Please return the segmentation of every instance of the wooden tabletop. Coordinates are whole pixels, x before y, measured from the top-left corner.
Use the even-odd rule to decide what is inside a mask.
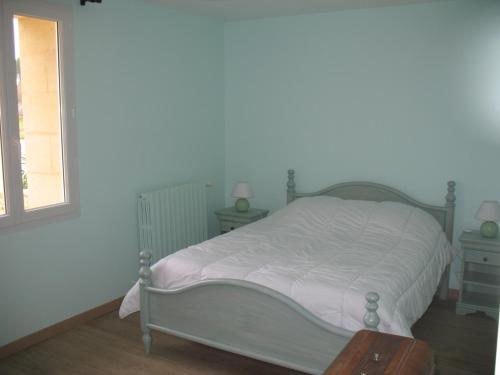
[[[371,331],[363,330],[358,332],[325,372],[324,375],[398,375],[430,375],[434,374],[434,361],[432,351],[425,342],[406,337],[399,336]]]

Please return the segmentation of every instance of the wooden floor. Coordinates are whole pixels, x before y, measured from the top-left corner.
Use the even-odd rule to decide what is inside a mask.
[[[178,374],[205,374],[209,375],[230,374],[254,375],[259,374],[295,374],[299,373],[214,349],[163,334],[153,333],[152,355],[146,356],[143,351],[137,313],[124,320],[119,320],[116,313],[112,313],[0,361],[0,375],[31,374],[43,375],[47,374],[108,374],[161,375]],[[434,303],[426,314],[414,327],[415,336],[428,342],[435,352],[439,375],[493,375],[497,323],[493,320],[475,316],[458,316],[453,313],[453,305]]]
[[[455,303],[444,303],[434,302],[426,313],[415,325],[412,330],[415,337],[429,343],[434,352],[439,375],[493,375],[495,362],[497,333],[498,325],[496,320],[480,314],[463,316],[454,314]]]

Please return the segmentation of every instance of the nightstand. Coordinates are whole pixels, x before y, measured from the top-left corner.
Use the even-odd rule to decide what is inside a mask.
[[[261,209],[251,208],[246,212],[240,212],[236,211],[234,207],[230,207],[214,211],[219,221],[221,234],[225,233],[250,223],[254,222],[267,216],[269,211]]]
[[[464,251],[463,258],[463,273],[460,299],[456,307],[456,314],[465,314],[480,311],[495,319],[498,319],[500,296],[500,241],[498,238],[494,239],[489,239],[482,237],[478,231],[473,231],[469,232],[463,232],[459,240]]]

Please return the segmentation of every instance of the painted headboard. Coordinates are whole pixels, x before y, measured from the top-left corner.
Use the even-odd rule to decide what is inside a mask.
[[[455,193],[455,182],[450,180],[447,184],[447,190],[445,206],[436,206],[422,203],[412,198],[398,190],[385,185],[368,182],[348,182],[336,184],[325,188],[319,191],[311,193],[298,193],[295,189],[295,171],[291,168],[288,172],[287,193],[287,204],[300,197],[321,196],[325,195],[345,199],[376,201],[378,202],[387,201],[398,202],[417,207],[431,214],[441,225],[450,243],[452,242],[453,233],[455,202],[456,198]]]

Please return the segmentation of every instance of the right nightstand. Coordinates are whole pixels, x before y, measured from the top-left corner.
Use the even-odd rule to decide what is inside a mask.
[[[494,319],[498,319],[500,296],[500,241],[498,238],[492,239],[483,238],[478,231],[472,231],[470,232],[463,232],[459,239],[464,252],[463,257],[463,275],[461,288],[460,299],[456,306],[456,314],[462,314],[473,313],[477,311],[482,311]]]

